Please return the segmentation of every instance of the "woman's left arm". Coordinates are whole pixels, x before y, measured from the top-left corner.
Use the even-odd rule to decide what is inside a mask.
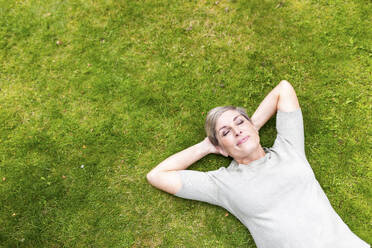
[[[274,114],[279,110],[285,112],[289,112],[294,111],[300,108],[300,106],[294,89],[290,83],[286,80],[282,80],[264,99],[260,104],[254,113],[251,118],[253,124],[258,131],[272,116]]]

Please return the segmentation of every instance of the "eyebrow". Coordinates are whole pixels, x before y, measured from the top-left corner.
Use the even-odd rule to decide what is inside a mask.
[[[240,116],[242,115],[238,115],[234,117],[233,120],[234,121]],[[225,126],[221,127],[218,131],[218,132],[222,129],[227,127],[228,126]]]

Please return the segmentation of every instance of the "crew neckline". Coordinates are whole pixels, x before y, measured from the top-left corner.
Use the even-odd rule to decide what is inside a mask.
[[[264,151],[265,151],[265,155],[262,157],[256,160],[255,160],[248,164],[241,164],[234,160],[231,162],[234,166],[239,167],[248,168],[253,168],[261,164],[266,164],[264,163],[270,159],[271,159],[271,153],[269,148],[265,147],[263,147]]]

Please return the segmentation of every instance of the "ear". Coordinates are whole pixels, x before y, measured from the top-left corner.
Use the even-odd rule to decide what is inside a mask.
[[[216,146],[216,148],[220,154],[226,157],[228,157],[228,153],[220,146]]]

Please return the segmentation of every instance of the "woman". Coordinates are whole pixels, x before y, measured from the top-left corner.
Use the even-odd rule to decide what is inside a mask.
[[[207,137],[203,141],[180,152],[166,159],[148,173],[147,178],[150,184],[162,190],[179,197],[207,202],[225,208],[240,220],[249,230],[253,237],[258,248],[366,248],[370,246],[354,234],[342,220],[334,210],[318,182],[305,156],[302,114],[295,91],[289,82],[281,81],[264,99],[250,119],[243,109],[230,106],[213,108],[208,114],[206,121],[206,129]],[[228,168],[222,167],[216,171],[202,172],[186,170],[189,166],[209,153],[214,153],[233,157],[232,161]],[[270,148],[261,147],[258,130],[266,123],[275,112],[277,112],[276,126],[277,130],[277,136],[274,145]]]

